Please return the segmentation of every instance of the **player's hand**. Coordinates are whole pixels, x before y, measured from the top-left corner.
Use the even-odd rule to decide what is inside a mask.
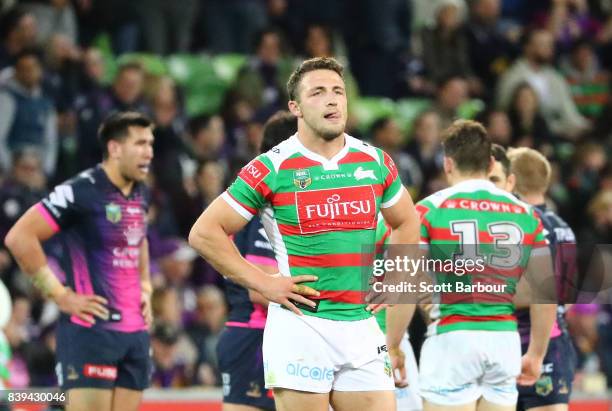
[[[262,285],[258,291],[267,299],[281,304],[298,315],[302,315],[302,312],[295,306],[293,302],[298,302],[312,307],[316,307],[316,303],[304,296],[320,296],[319,292],[312,288],[298,283],[307,282],[312,282],[317,281],[318,277],[311,275],[303,275],[292,277],[283,276],[279,273],[267,276],[266,282]]]
[[[538,357],[527,353],[522,357],[521,362],[521,373],[517,379],[517,383],[520,385],[526,385],[524,386],[534,385],[540,377],[542,368],[543,361],[543,357]]]
[[[96,323],[94,317],[100,318],[107,321],[109,317],[109,312],[106,306],[109,302],[104,298],[97,295],[85,295],[77,294],[68,287],[66,287],[66,291],[55,298],[55,301],[61,311],[67,314],[75,316],[82,320],[92,324]]]
[[[372,313],[372,314],[376,314],[381,311],[391,306],[390,304],[385,304],[371,303],[366,306],[366,311],[368,311]]]
[[[142,292],[141,299],[141,311],[146,324],[149,329],[153,322],[153,318],[151,304],[151,294],[147,292]]]
[[[409,385],[408,384],[405,366],[405,355],[403,351],[398,347],[389,348],[389,354],[391,361],[395,386],[399,388],[403,388]]]

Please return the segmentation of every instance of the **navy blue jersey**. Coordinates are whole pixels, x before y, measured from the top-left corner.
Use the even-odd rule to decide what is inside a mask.
[[[567,223],[554,212],[547,209],[545,205],[534,206],[537,216],[541,219],[550,248],[555,274],[558,300],[560,304],[558,308],[557,322],[554,327],[551,337],[556,337],[562,332],[566,332],[567,328],[564,314],[565,310],[563,304],[570,301],[571,284],[575,282],[576,268],[576,241],[574,233]],[[518,325],[523,344],[529,340],[530,331],[529,310],[521,310],[517,312]]]
[[[266,316],[266,308],[260,305],[251,302],[247,289],[226,278],[226,296],[230,309],[226,326],[232,326],[264,329]],[[258,264],[277,267],[274,252],[265,232],[259,217],[254,217],[241,231],[234,236],[234,241],[241,255],[250,262]]]
[[[66,276],[66,284],[79,294],[97,294],[107,299],[112,318],[107,322],[96,319],[96,326],[122,332],[133,332],[147,329],[141,311],[141,287],[139,263],[141,245],[146,236],[146,214],[148,207],[148,192],[143,184],[135,184],[130,195],[126,197],[108,178],[103,168],[99,165],[81,173],[76,177],[58,186],[46,197],[35,206],[55,232],[61,232],[59,238],[64,247],[65,255],[59,263]],[[92,326],[74,316],[70,321],[83,326]]]

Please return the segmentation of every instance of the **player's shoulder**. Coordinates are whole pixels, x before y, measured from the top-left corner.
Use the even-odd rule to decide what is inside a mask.
[[[54,187],[53,192],[64,197],[69,198],[73,197],[78,194],[87,193],[94,187],[97,181],[96,178],[96,168],[91,168],[81,172],[59,184]]]
[[[363,153],[366,156],[369,156],[372,160],[377,162],[377,163],[381,164],[386,154],[383,150],[364,141],[350,135],[345,134],[346,143],[349,147],[349,149],[353,149],[355,151]],[[364,160],[367,158],[365,157]]]
[[[299,152],[299,143],[297,140],[297,134],[295,134],[284,140],[269,150],[259,155],[256,159],[257,159],[273,169],[271,170],[277,173],[280,168],[282,163]]]

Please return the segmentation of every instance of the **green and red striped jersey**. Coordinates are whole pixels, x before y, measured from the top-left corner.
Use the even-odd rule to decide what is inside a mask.
[[[363,303],[368,287],[363,275],[372,265],[372,247],[376,238],[377,217],[380,209],[392,206],[398,202],[403,191],[396,166],[388,155],[379,149],[345,134],[343,149],[331,159],[327,159],[309,150],[301,144],[296,134],[264,154],[259,155],[242,169],[237,178],[222,196],[230,206],[248,220],[261,211],[262,222],[274,249],[281,274],[291,276],[310,274],[318,276],[318,282],[309,284],[321,293],[318,311],[314,313],[304,310],[304,314],[330,319],[352,321],[370,317]]]
[[[432,272],[436,284],[453,284],[451,290],[457,290],[456,282],[472,285],[479,284],[506,284],[506,293],[502,295],[482,293],[436,293],[431,314],[432,322],[428,333],[435,334],[458,330],[512,331],[517,329],[512,300],[518,280],[525,269],[531,255],[548,252],[543,227],[533,208],[486,180],[479,179],[464,181],[434,194],[417,203],[416,208],[421,220],[420,242],[428,246],[430,260],[480,260],[480,266],[460,275],[437,266]]]

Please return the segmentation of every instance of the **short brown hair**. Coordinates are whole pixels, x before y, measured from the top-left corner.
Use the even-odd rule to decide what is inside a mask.
[[[453,124],[444,131],[442,137],[442,143],[446,157],[452,158],[460,172],[472,173],[487,172],[490,164],[491,152],[491,142],[485,128],[478,122],[470,120],[456,120]]]
[[[491,153],[495,160],[502,165],[502,169],[506,177],[511,174],[511,167],[509,158],[508,158],[506,149],[502,146],[494,143],[491,148]]]
[[[317,70],[330,70],[336,72],[343,79],[343,67],[336,59],[328,57],[318,57],[303,61],[298,68],[296,68],[291,75],[287,83],[287,92],[290,100],[296,100],[299,93],[298,88],[303,77],[306,73]]]
[[[527,194],[542,194],[546,192],[550,183],[551,173],[550,162],[540,153],[533,149],[524,147],[509,149],[508,154],[511,164],[511,171],[516,177],[516,184],[515,189],[518,194],[526,195]]]

